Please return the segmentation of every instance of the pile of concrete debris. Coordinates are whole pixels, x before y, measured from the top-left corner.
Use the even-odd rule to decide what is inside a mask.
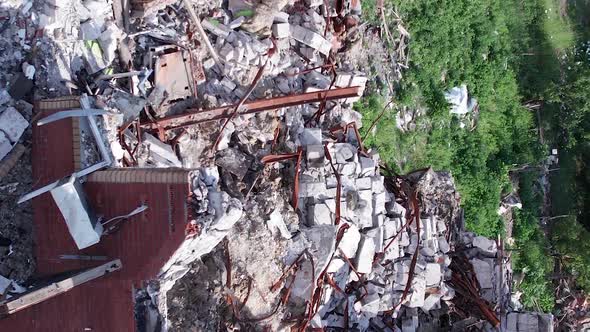
[[[401,331],[450,329],[455,322],[476,323],[483,328],[501,328],[497,315],[505,308],[510,276],[496,242],[464,232],[460,200],[450,174],[425,170],[399,178],[383,166],[377,152],[365,149],[359,132],[363,117],[352,106],[362,95],[368,80],[354,54],[358,48],[360,1],[219,1],[131,1],[131,12],[125,2],[55,0],[42,3],[27,2],[16,7],[22,13],[36,13],[24,33],[35,45],[38,56],[23,68],[24,83],[35,80],[37,97],[60,96],[75,92],[89,94],[81,99],[82,109],[53,114],[36,122],[39,126],[68,117],[87,117],[88,123],[81,126],[81,170],[71,175],[74,180],[104,167],[183,168],[192,170],[189,222],[186,226],[186,239],[148,287],[136,293],[136,314],[139,330],[155,331],[159,326],[169,330],[280,329],[341,329]],[[0,131],[0,152],[12,149],[29,122],[8,108],[1,113],[17,129]],[[80,250],[99,241],[104,228],[89,218],[85,226],[70,232]],[[57,182],[24,196],[23,202],[61,185]],[[471,267],[473,274],[458,272],[453,266]],[[13,84],[26,95],[31,84]],[[508,316],[509,331],[516,316]],[[81,244],[80,237],[93,240]],[[456,257],[467,254],[467,262]]]

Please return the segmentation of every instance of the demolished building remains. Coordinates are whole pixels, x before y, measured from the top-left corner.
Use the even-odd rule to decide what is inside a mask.
[[[0,329],[9,331],[64,330],[102,331],[279,330],[439,331],[452,330],[553,331],[552,315],[517,312],[511,300],[511,269],[502,242],[467,233],[452,175],[427,169],[400,177],[383,164],[377,151],[366,148],[359,133],[363,117],[352,108],[371,81],[354,58],[363,32],[360,1],[242,1],[54,0],[39,5],[27,0],[11,8],[25,31],[21,43],[43,54],[24,66],[8,90],[0,89],[0,160],[9,168],[12,155],[21,151],[19,140],[32,125],[32,177],[38,181],[18,201],[34,207],[36,274],[38,284],[21,287],[17,281],[0,275],[1,311]],[[31,91],[33,82],[40,95],[29,117],[11,106]]]

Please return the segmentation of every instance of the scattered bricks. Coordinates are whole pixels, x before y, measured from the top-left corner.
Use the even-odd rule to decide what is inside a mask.
[[[324,147],[321,145],[308,145],[307,148],[306,155],[307,153],[307,158],[308,166],[313,167],[324,167],[324,152],[325,154]]]
[[[274,17],[274,23],[288,23],[289,15],[288,13],[284,12],[277,12]]]
[[[201,26],[205,29],[209,31],[217,36],[224,38],[228,37],[232,30],[226,26],[216,21],[205,19],[201,22]]]
[[[396,235],[399,230],[399,226],[398,228],[395,220],[391,218],[387,217],[386,217],[383,224],[384,228],[384,239],[389,239]]]
[[[360,168],[361,168],[360,172],[360,176],[366,177],[370,177],[375,175],[375,171],[376,165],[373,159],[368,158],[360,156]]]
[[[372,269],[373,260],[375,252],[375,246],[374,242],[372,238],[367,236],[361,236],[361,241],[356,255],[355,262],[355,266],[358,272],[365,274],[371,273]]]
[[[439,284],[440,284],[442,276],[441,267],[438,263],[430,263],[426,265],[425,276],[426,287],[427,286],[435,286]]]
[[[355,215],[358,220],[358,224],[360,228],[368,228],[373,227],[373,219],[372,192],[369,190],[362,190],[358,192],[359,201],[358,203],[358,207],[355,211]]]
[[[2,131],[11,142],[15,143],[18,141],[25,130],[29,125],[27,121],[14,107],[9,107],[0,114],[0,131]]]
[[[297,25],[291,25],[291,34],[293,38],[299,42],[304,44],[317,50],[321,53],[327,56],[329,55],[331,48],[331,43],[324,38],[320,35],[310,30]]]
[[[336,163],[343,164],[349,162],[347,161],[351,161],[356,153],[356,150],[351,144],[347,143],[337,143],[335,144],[334,145],[334,156],[336,160]]]
[[[290,25],[287,23],[277,23],[272,25],[272,32],[274,37],[279,39],[286,38],[290,36]]]
[[[383,214],[386,212],[385,205],[386,200],[387,196],[387,193],[384,192],[380,193],[373,194],[373,199],[374,215]]]
[[[349,224],[349,227],[344,233],[338,247],[341,251],[346,257],[351,258],[355,256],[361,239],[361,235],[359,231],[358,227],[353,224]]]
[[[305,128],[299,135],[299,139],[301,143],[301,145],[305,146],[312,145],[321,145],[322,143],[322,133],[320,128]]]
[[[310,205],[308,209],[308,222],[310,226],[329,225],[333,224],[330,210],[325,204],[321,203],[314,205]]]
[[[399,242],[396,238],[389,246],[384,252],[384,258],[387,262],[388,260],[392,261],[395,260],[400,257],[401,257],[400,252],[399,246]]]

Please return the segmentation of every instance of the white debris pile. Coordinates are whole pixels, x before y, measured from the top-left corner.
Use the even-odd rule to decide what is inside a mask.
[[[443,302],[453,298],[455,292],[444,281],[450,277],[449,265],[451,260],[448,254],[451,249],[446,237],[447,233],[446,221],[435,214],[423,214],[420,219],[420,234],[415,224],[405,227],[409,216],[406,210],[384,186],[384,177],[379,174],[379,156],[375,153],[362,153],[357,145],[346,142],[333,143],[323,137],[320,129],[305,129],[300,137],[304,144],[305,156],[300,176],[299,193],[299,209],[308,227],[301,226],[301,232],[287,256],[286,264],[292,264],[297,253],[308,250],[313,258],[316,281],[311,279],[312,274],[310,265],[303,265],[295,276],[292,291],[292,301],[302,304],[310,300],[313,285],[319,284],[317,278],[324,273],[337,285],[323,284],[320,291],[321,296],[310,325],[315,328],[343,328],[346,316],[351,327],[366,331],[372,323],[384,327],[381,315],[387,311],[403,318],[404,324],[418,323],[418,312],[411,308],[419,308],[424,313],[442,308]],[[337,289],[357,289],[353,294],[343,294]]]

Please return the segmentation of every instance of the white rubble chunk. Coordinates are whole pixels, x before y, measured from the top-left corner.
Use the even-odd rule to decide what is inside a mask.
[[[438,240],[438,244],[441,251],[442,252],[445,254],[449,252],[450,250],[450,246],[448,242],[444,236],[439,236]]]
[[[419,275],[416,275],[413,280],[412,288],[412,292],[407,306],[411,308],[415,308],[422,307],[424,304],[425,297],[426,283],[425,279]]]
[[[383,232],[384,228],[382,227],[377,227],[375,228],[370,230],[365,233],[366,235],[367,236],[372,238],[375,246],[375,252],[379,253],[383,252],[384,246]]]
[[[334,145],[334,157],[336,161],[336,163],[342,164],[346,163],[351,160],[352,160],[355,155],[357,150],[351,144],[347,143],[337,143],[335,144]]]
[[[357,174],[356,169],[357,171],[357,164],[353,162],[348,162],[338,165],[340,166],[339,170],[340,174],[346,177],[355,177]]]
[[[358,272],[365,274],[371,273],[373,261],[375,253],[375,245],[373,239],[370,237],[362,235],[361,240],[355,259],[355,266]]]
[[[0,115],[0,131],[4,133],[9,140],[14,143],[18,142],[18,141],[26,129],[29,125],[28,121],[13,107],[7,107]]]
[[[177,167],[181,167],[182,165],[180,161],[172,149],[171,146],[164,143],[159,140],[155,137],[150,134],[144,132],[143,136],[143,140],[148,146],[151,153],[156,155],[166,160],[173,166]]]
[[[241,16],[232,21],[228,24],[229,29],[235,29],[239,27],[245,22],[246,18],[247,17]]]
[[[224,77],[220,83],[225,90],[229,93],[234,90],[236,89],[236,84],[227,77]]]
[[[361,301],[362,306],[360,310],[362,312],[363,312],[367,313],[369,317],[374,317],[378,314],[379,310],[380,297],[378,293],[373,293],[364,297]]]
[[[9,279],[4,277],[5,276],[0,275],[0,294],[4,294],[7,289],[11,286],[12,282],[13,281]]]
[[[345,260],[335,257],[330,263],[326,271],[328,272],[326,273],[335,273],[339,271],[347,264],[345,261]]]
[[[226,43],[221,49],[219,52],[219,54],[223,60],[227,61],[225,62],[231,61],[231,59],[235,57],[234,54],[234,50],[233,46],[229,43]]]
[[[359,178],[355,179],[355,184],[357,189],[360,190],[371,190],[372,186],[372,179],[369,177],[362,177],[364,178]]]
[[[440,265],[436,263],[429,263],[426,265],[425,276],[426,286],[432,286],[437,285],[441,282],[442,274]]]
[[[304,44],[317,50],[321,53],[327,56],[330,52],[332,44],[320,35],[310,30],[300,26],[296,25],[291,25],[291,34],[294,39]]]
[[[274,37],[279,39],[284,38],[286,38],[290,36],[290,25],[287,23],[274,23],[272,27],[272,32]]]
[[[487,253],[494,254],[497,252],[497,247],[495,241],[494,241],[483,236],[477,236],[473,239],[472,243],[474,247],[477,247]]]
[[[203,19],[201,23],[204,29],[205,29],[209,31],[217,36],[224,38],[228,37],[232,30],[226,26],[216,21],[214,22],[207,19]]]
[[[374,193],[385,193],[384,181],[384,177],[382,176],[375,176],[371,177],[373,182],[372,185],[372,189]]]
[[[425,299],[424,304],[421,308],[425,313],[427,313],[431,310],[440,308],[440,300],[442,296],[443,295],[437,294],[431,294]]]
[[[267,225],[272,234],[275,235],[278,231],[283,238],[288,239],[292,236],[288,229],[284,221],[281,211],[277,208],[271,213],[267,222]]]
[[[323,167],[324,165],[324,146],[320,145],[308,145],[307,147],[306,154],[308,165],[308,166],[313,167]]]
[[[351,258],[355,256],[361,239],[361,235],[357,226],[353,224],[349,224],[349,228],[345,231],[339,244],[338,248],[346,257]]]
[[[333,84],[337,87],[341,87],[341,88],[345,87],[349,87],[352,80],[353,75],[349,73],[345,72],[338,72],[336,77],[335,84]]]
[[[36,69],[32,64],[31,66],[28,62],[24,62],[22,65],[22,69],[23,73],[29,80],[33,80],[35,75]]]
[[[300,182],[299,189],[299,197],[318,197],[324,195],[326,195],[327,191],[326,190],[326,186],[324,182]]]
[[[277,12],[274,17],[274,23],[288,23],[289,15],[288,13],[284,12]]]
[[[333,224],[330,210],[329,210],[328,206],[322,203],[318,203],[320,204],[310,205],[308,209],[308,221],[310,226],[325,225],[331,225]]]

